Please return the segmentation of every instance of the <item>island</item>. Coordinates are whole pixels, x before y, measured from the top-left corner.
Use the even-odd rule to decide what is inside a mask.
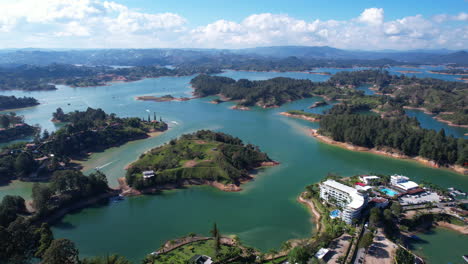
[[[184,97],[178,98],[174,97],[171,95],[165,95],[160,97],[152,96],[137,96],[136,98],[137,100],[148,101],[162,102],[173,101],[187,101],[194,98],[191,98]]]
[[[177,139],[171,140],[168,144],[155,148],[144,154],[135,162],[129,165],[126,176],[126,183],[135,190],[129,192],[137,191],[142,192],[153,192],[157,190],[175,188],[185,185],[210,185],[225,191],[241,191],[240,184],[244,182],[252,180],[256,169],[267,166],[273,166],[279,164],[270,158],[257,147],[250,144],[245,144],[238,138],[223,133],[206,130],[201,130],[192,134],[186,134]]]
[[[236,80],[227,77],[203,75],[199,75],[191,80],[192,87],[194,88],[194,94],[199,97],[214,96],[222,97],[224,101],[235,101],[237,104],[234,109],[239,109],[246,110],[250,107],[256,105],[263,108],[268,108],[277,107],[289,102],[305,98],[309,98],[315,96],[321,96],[331,100],[359,94],[363,92],[350,88],[346,88],[338,87],[328,82],[321,83],[321,82],[316,83],[309,80],[304,80],[280,77],[267,80],[256,81],[252,81],[244,79]]]
[[[14,109],[28,107],[38,105],[39,103],[35,98],[31,97],[22,97],[10,96],[6,96],[0,95],[0,111],[11,109]]]
[[[453,69],[439,70],[433,70],[428,72],[436,74],[453,75],[468,75],[468,71],[467,69],[463,69],[451,68]]]

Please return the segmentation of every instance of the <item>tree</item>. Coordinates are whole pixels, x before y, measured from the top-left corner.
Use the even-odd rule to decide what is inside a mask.
[[[30,154],[29,154],[25,152],[21,152],[17,157],[14,165],[16,170],[20,176],[25,176],[27,175],[33,170],[34,166],[34,161]]]
[[[49,247],[54,238],[53,239],[53,234],[48,224],[47,223],[43,223],[40,228],[35,231],[35,232],[39,237],[39,244],[35,254],[36,257],[41,258]]]
[[[111,255],[109,256],[103,257],[99,257],[87,258],[82,261],[81,260],[81,264],[131,264],[131,262],[124,257],[117,255]],[[148,263],[154,263],[152,262],[145,262]]]
[[[48,209],[48,204],[51,197],[53,193],[50,187],[35,182],[32,188],[32,193],[33,205],[36,210],[40,213],[41,213]]]
[[[10,120],[7,115],[0,115],[0,127],[4,128],[8,128],[10,124]]]
[[[306,247],[302,246],[298,246],[294,248],[293,248],[289,254],[288,255],[288,259],[290,263],[293,263],[306,264],[309,259],[311,256],[310,252],[309,251]]]
[[[367,249],[373,242],[374,236],[372,232],[366,232],[361,239],[359,243],[359,247]]]
[[[75,246],[73,242],[67,239],[58,239],[52,241],[48,249],[44,253],[43,258],[43,262],[49,264],[75,264],[79,263],[78,253],[79,253]]]
[[[375,207],[371,209],[370,212],[369,220],[371,225],[374,226],[378,226],[379,222],[380,222],[380,218],[381,212],[379,208]]]
[[[400,247],[399,247],[396,252],[396,256],[395,257],[396,263],[401,264],[411,264],[415,263],[415,258],[413,254],[412,254],[406,250]]]
[[[400,203],[396,202],[393,202],[390,208],[393,214],[398,217],[401,214],[402,210]]]
[[[214,240],[214,248],[216,257],[219,257],[221,247],[220,240],[220,234],[216,224],[215,222],[212,230],[211,231],[212,236],[213,234]]]
[[[18,213],[24,212],[26,211],[24,198],[17,196],[8,195],[3,198],[3,199],[0,205],[0,226],[8,227],[8,225],[16,219],[18,215]]]

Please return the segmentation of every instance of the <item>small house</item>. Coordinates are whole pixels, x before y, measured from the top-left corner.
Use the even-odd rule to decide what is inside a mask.
[[[143,171],[143,178],[146,179],[151,178],[155,176],[154,173],[154,171],[152,170],[148,170],[150,171]]]

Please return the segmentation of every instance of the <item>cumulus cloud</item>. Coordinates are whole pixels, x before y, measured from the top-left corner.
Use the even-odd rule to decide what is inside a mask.
[[[468,48],[468,27],[459,22],[468,21],[468,14],[463,12],[456,14],[441,14],[428,18],[417,14],[393,20],[386,20],[384,9],[374,7],[366,9],[352,19],[346,20],[321,20],[317,18],[301,19],[285,14],[260,13],[250,15],[239,21],[220,20],[198,27],[190,27],[190,22],[178,14],[165,12],[151,13],[132,9],[126,6],[112,1],[92,0],[19,0],[5,3],[0,0],[0,47],[67,47],[112,48],[188,47],[205,48],[234,48],[281,45],[324,45],[349,49],[384,49],[441,48]],[[454,24],[449,21],[459,21]]]
[[[383,23],[384,19],[384,10],[381,8],[368,8],[363,11],[359,17],[358,20],[362,22],[367,23],[371,25],[379,25]]]

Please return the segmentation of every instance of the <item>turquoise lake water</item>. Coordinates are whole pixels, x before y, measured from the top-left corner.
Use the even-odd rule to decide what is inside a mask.
[[[284,240],[311,236],[313,229],[308,211],[295,200],[305,186],[318,181],[331,172],[347,176],[370,173],[397,174],[407,175],[416,181],[427,180],[446,187],[454,186],[468,190],[468,178],[444,169],[432,169],[412,161],[399,160],[366,153],[354,152],[321,143],[308,135],[308,128],[317,128],[317,124],[281,116],[279,112],[297,109],[318,113],[330,108],[331,105],[310,109],[306,108],[321,98],[311,98],[289,103],[275,109],[265,109],[255,108],[250,111],[231,110],[232,103],[210,104],[211,97],[182,102],[154,102],[136,101],[135,96],[146,95],[161,96],[167,94],[178,96],[190,96],[189,80],[195,76],[180,77],[165,77],[128,83],[117,83],[110,86],[83,88],[72,88],[61,85],[57,91],[43,92],[0,92],[4,94],[22,95],[37,97],[42,105],[17,111],[26,118],[27,123],[37,124],[51,132],[57,128],[49,119],[57,107],[62,107],[64,111],[83,110],[89,107],[100,108],[123,117],[130,116],[146,117],[148,112],[155,112],[170,124],[170,130],[158,137],[130,142],[120,147],[93,154],[84,164],[90,173],[95,167],[101,167],[112,186],[117,186],[117,178],[125,176],[124,167],[136,159],[144,151],[165,143],[175,137],[201,129],[210,129],[225,132],[241,138],[246,142],[258,145],[274,159],[281,162],[280,166],[264,170],[239,193],[227,193],[208,187],[196,187],[166,192],[156,195],[128,198],[121,202],[91,207],[66,216],[53,227],[54,235],[71,239],[76,243],[82,256],[104,255],[114,253],[122,254],[135,261],[158,248],[164,241],[193,232],[207,234],[213,222],[217,222],[222,233],[238,235],[244,243],[265,250],[279,247]],[[238,79],[245,78],[259,80],[281,76],[324,81],[329,77],[302,73],[266,73],[228,71],[220,75]],[[0,196],[12,193],[30,197],[30,183],[16,182],[10,186],[0,187]],[[448,125],[434,121],[450,133],[463,136],[466,130],[452,130]],[[418,118],[423,126],[432,126],[430,121]],[[446,250],[459,250],[463,245],[458,244]],[[332,71],[335,69],[321,69],[320,71]],[[463,241],[468,244],[466,236]]]

